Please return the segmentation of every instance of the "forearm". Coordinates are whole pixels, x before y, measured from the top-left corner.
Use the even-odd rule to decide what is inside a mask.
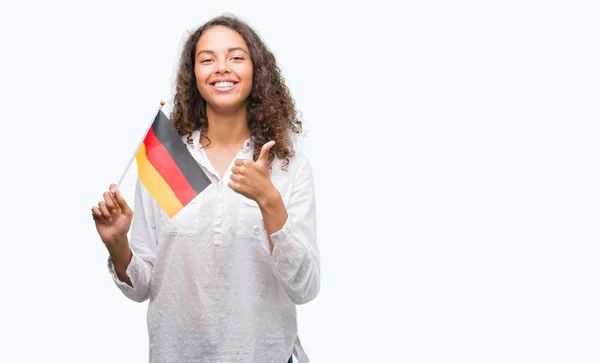
[[[129,277],[127,276],[126,271],[131,261],[132,257],[132,252],[126,235],[123,238],[113,245],[107,247],[112,262],[117,276],[119,280],[126,283],[133,288],[133,285]]]
[[[257,200],[263,219],[264,225],[268,235],[270,235],[282,229],[286,222],[288,217],[287,211],[279,191],[274,186],[261,198]],[[270,238],[269,237],[270,248],[272,253],[274,246]]]
[[[310,213],[306,214],[302,225],[297,229],[290,217],[280,194],[274,187],[262,198],[257,200],[268,235],[274,262],[274,269],[276,276],[292,300],[298,304],[303,304],[315,298],[318,293],[320,284],[319,255],[316,246],[316,223],[314,214]],[[273,234],[278,246],[276,251],[271,238]]]
[[[285,209],[285,220],[278,219],[282,224],[269,231],[269,237],[274,241],[275,246],[272,252],[272,266],[274,274],[292,301],[297,304],[304,304],[316,298],[320,289],[320,256],[317,244],[317,229],[315,196],[310,165],[307,160],[296,173],[292,191],[286,200]]]
[[[306,215],[300,220],[292,213],[281,230],[277,231],[269,236],[277,243],[272,252],[272,267],[276,277],[294,303],[301,304],[311,301],[317,296],[320,288],[320,263],[319,253],[316,242],[315,223],[314,215]]]
[[[157,251],[157,240],[155,235],[154,206],[154,201],[138,179],[136,183],[135,216],[132,220],[130,233],[121,235],[111,243],[106,245],[109,253],[108,262],[108,269],[115,283],[125,296],[134,301],[139,302],[145,301],[149,296],[152,279],[154,263]]]

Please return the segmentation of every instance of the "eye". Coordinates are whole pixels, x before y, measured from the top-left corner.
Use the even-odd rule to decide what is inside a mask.
[[[212,61],[212,59],[204,59],[199,62],[201,63],[208,63]]]
[[[235,61],[244,60],[244,58],[240,56],[236,56],[231,59],[233,60],[237,60]]]

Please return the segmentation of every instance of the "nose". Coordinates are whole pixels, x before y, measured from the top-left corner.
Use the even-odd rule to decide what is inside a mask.
[[[223,74],[225,73],[229,73],[229,64],[226,59],[221,59],[217,60],[217,65],[216,72],[219,73]]]

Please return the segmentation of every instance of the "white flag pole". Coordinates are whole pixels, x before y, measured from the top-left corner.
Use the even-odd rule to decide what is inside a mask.
[[[159,111],[161,110],[165,103],[166,102],[162,101],[161,100],[160,105],[153,115],[154,115],[146,129],[133,154],[119,180],[117,184],[117,188],[120,186],[124,179],[127,172],[136,156],[139,149],[145,138],[155,119]]]

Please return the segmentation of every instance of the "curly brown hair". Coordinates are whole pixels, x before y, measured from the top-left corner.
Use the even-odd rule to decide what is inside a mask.
[[[198,41],[203,33],[210,28],[216,26],[226,26],[239,33],[247,44],[253,65],[253,82],[251,92],[247,100],[248,125],[255,148],[253,157],[256,161],[264,144],[272,140],[276,141],[269,154],[269,165],[273,161],[275,156],[284,161],[283,168],[287,167],[289,160],[295,153],[292,140],[293,134],[300,134],[302,130],[302,123],[299,119],[294,101],[277,65],[275,57],[253,29],[244,22],[231,15],[223,15],[212,19],[190,34],[184,45],[179,64],[173,110],[170,116],[176,130],[181,136],[188,135],[188,143],[192,142],[191,136],[192,132],[199,129],[203,130],[207,124],[206,102],[200,94],[197,85],[194,71],[196,48]]]

